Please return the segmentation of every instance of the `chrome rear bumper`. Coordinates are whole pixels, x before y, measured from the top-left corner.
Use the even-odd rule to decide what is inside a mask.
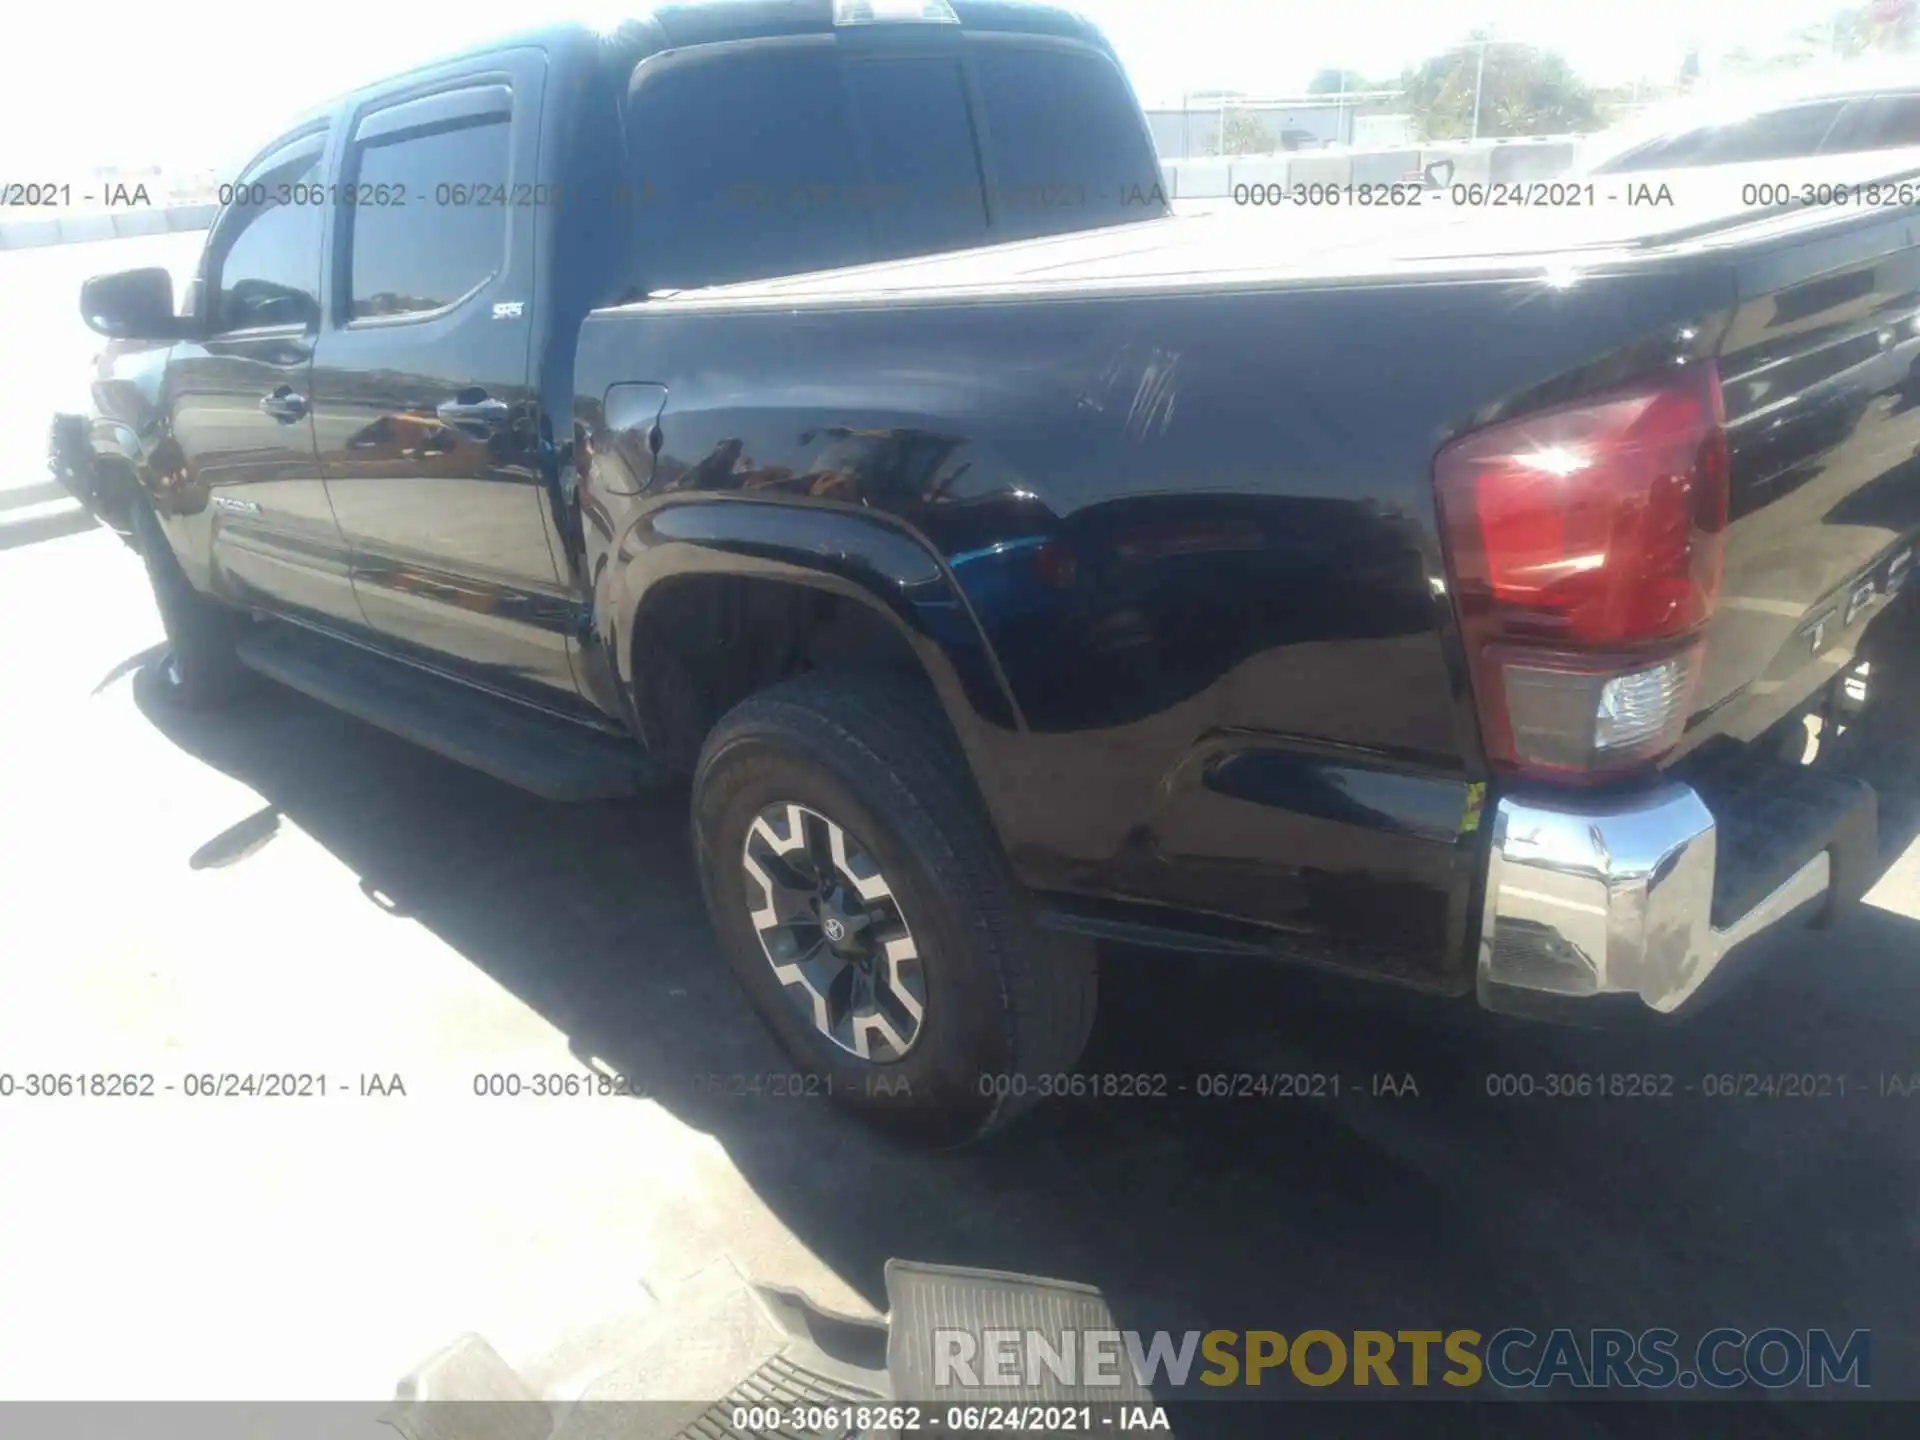
[[[1864,787],[1843,791],[1838,813],[1830,808],[1811,833],[1798,838],[1782,877],[1739,914],[1715,920],[1716,873],[1723,837],[1705,798],[1688,784],[1667,781],[1655,789],[1623,797],[1504,798],[1495,808],[1477,976],[1477,996],[1488,1009],[1534,1015],[1562,1010],[1577,1015],[1601,996],[1637,997],[1650,1011],[1669,1014],[1691,1001],[1733,948],[1805,907],[1818,903],[1824,916],[1841,895],[1836,876],[1835,846],[1857,850],[1874,825],[1872,792]],[[1845,865],[1850,876],[1859,868],[1857,853]]]

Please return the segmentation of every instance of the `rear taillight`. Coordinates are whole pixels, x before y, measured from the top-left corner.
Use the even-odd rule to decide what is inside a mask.
[[[1478,431],[1441,450],[1434,474],[1447,556],[1488,756],[1502,770],[1548,779],[1591,782],[1643,765],[1675,746],[1682,733],[1721,579],[1728,500],[1728,459],[1718,373],[1710,362],[1685,366],[1659,379]]]

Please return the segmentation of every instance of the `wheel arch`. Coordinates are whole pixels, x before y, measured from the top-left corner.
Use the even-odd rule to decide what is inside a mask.
[[[57,414],[54,420],[52,446],[56,465],[66,472],[63,478],[69,489],[93,516],[125,539],[133,540],[133,506],[151,502],[146,460],[137,438],[129,428],[115,421]]]
[[[848,665],[909,671],[932,690],[971,759],[981,731],[1022,729],[1017,707],[971,610],[938,556],[894,521],[854,511],[734,499],[691,501],[660,506],[637,523],[596,587],[621,692],[643,741],[662,760],[690,768],[705,733],[732,704],[761,689],[808,670]]]

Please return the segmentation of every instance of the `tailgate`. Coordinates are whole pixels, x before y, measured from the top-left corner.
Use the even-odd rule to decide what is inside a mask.
[[[1697,696],[1688,748],[1714,733],[1751,740],[1849,665],[1860,631],[1904,580],[1920,519],[1920,270],[1906,213],[1891,212],[1782,241],[1738,264],[1738,305],[1719,351],[1731,463],[1730,519],[1724,581]]]

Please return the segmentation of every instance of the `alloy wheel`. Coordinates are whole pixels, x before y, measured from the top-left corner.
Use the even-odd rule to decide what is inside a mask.
[[[766,957],[789,1000],[822,1035],[843,1051],[876,1064],[899,1060],[910,1051],[922,1031],[926,1005],[925,977],[915,940],[891,886],[866,844],[830,818],[798,803],[781,802],[763,808],[748,829],[742,852],[750,917]]]

